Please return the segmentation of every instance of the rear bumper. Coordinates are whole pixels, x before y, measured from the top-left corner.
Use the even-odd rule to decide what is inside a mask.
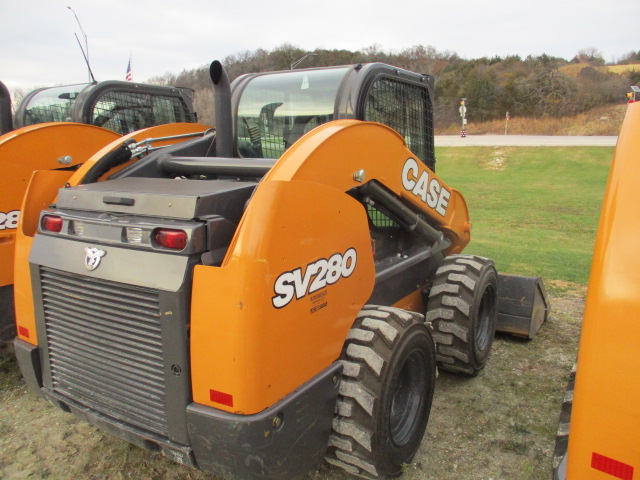
[[[227,478],[248,479],[289,479],[302,475],[322,462],[326,451],[337,398],[342,365],[334,364],[271,407],[255,415],[236,415],[193,403],[187,407],[188,430],[196,460],[200,468]]]
[[[231,479],[289,479],[301,476],[322,462],[326,449],[338,393],[341,364],[334,364],[272,406],[255,415],[242,415],[232,414],[194,403],[187,405],[186,416],[189,444],[185,445],[161,436],[118,421],[104,414],[91,409],[49,388],[43,387],[39,348],[16,338],[15,347],[20,368],[30,388],[59,408],[72,414],[103,430],[141,447],[160,452],[174,461]]]
[[[16,337],[14,343],[15,352],[21,372],[30,390],[41,396],[42,378],[42,373],[40,356],[40,352],[39,348]]]

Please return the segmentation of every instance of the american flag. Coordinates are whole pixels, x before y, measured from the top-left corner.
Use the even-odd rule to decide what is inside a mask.
[[[130,82],[133,80],[132,75],[131,63],[131,59],[130,58],[128,63],[125,80],[129,82]]]

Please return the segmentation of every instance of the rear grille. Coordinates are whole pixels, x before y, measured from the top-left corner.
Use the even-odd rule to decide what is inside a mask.
[[[163,357],[161,338],[159,296],[157,291],[83,276],[42,267],[40,271],[47,341],[53,390],[71,398],[96,411],[122,422],[166,436],[168,435]]]

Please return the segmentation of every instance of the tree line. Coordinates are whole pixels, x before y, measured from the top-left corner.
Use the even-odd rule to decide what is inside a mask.
[[[242,52],[228,56],[222,61],[231,80],[245,73],[290,69],[292,64],[307,54],[313,53],[301,62],[299,68],[317,67],[374,62],[386,63],[415,72],[435,75],[435,121],[437,126],[443,127],[459,121],[458,107],[462,98],[466,98],[467,118],[476,122],[502,118],[506,115],[540,118],[573,115],[604,105],[624,102],[630,85],[640,84],[640,70],[609,69],[597,48],[582,49],[570,60],[544,54],[522,58],[518,55],[486,57],[470,60],[461,58],[455,52],[439,51],[431,46],[417,45],[395,52],[386,52],[377,44],[357,51],[317,49],[311,52],[290,44],[285,44],[270,51],[263,49]],[[189,87],[196,91],[196,107],[202,123],[213,124],[213,97],[207,65],[177,74],[170,73],[148,80],[152,83]],[[640,64],[640,50],[631,52],[616,61],[616,65]]]

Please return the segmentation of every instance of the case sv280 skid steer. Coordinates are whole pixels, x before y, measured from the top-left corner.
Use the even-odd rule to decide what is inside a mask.
[[[460,253],[471,238],[468,212],[463,196],[435,174],[432,115],[433,78],[377,64],[246,75],[236,80],[232,89],[219,61],[210,68],[216,91],[216,133],[158,150],[112,174],[109,166],[114,157],[130,155],[125,145],[75,174],[50,207],[42,212],[35,237],[19,232],[17,261],[25,258],[23,245],[32,245],[28,266],[19,265],[16,281],[19,338],[14,342],[21,370],[32,388],[57,406],[143,447],[159,450],[178,462],[231,478],[291,479],[325,460],[356,475],[376,479],[398,475],[417,450],[429,418],[437,367],[473,375],[483,368],[493,341],[497,309],[497,275],[492,260]],[[28,302],[32,282],[33,308]]]

